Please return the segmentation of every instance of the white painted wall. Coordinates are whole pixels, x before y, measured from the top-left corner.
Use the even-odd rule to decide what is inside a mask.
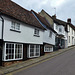
[[[0,39],[2,39],[2,21],[0,17]]]
[[[59,25],[55,23],[54,24],[54,30],[59,34],[64,35],[64,38],[61,38],[65,40],[65,48],[69,47],[68,46],[68,34],[65,30],[65,27],[63,25]],[[63,29],[62,30],[62,32],[59,31],[59,28]],[[57,30],[56,28],[57,25]]]
[[[55,22],[54,24],[54,29],[58,34],[59,30],[58,32],[59,28],[58,26]],[[56,28],[57,25],[57,30]]]
[[[58,30],[58,34],[66,35],[65,34],[65,29],[63,25],[59,25],[58,27],[59,29]],[[62,31],[61,32],[59,31],[60,27]]]
[[[68,46],[71,46],[75,44],[74,42],[75,36],[74,32],[75,32],[73,28],[70,27],[70,31],[69,28],[69,24],[68,27]],[[70,37],[70,43],[69,40],[69,35]],[[73,41],[72,38],[72,37],[74,37]],[[72,31],[73,29],[73,33],[72,35]]]
[[[55,35],[52,31],[52,37],[49,37],[50,31],[49,29],[48,29],[44,31],[44,36],[43,36],[44,38],[44,42],[50,44],[55,45]]]
[[[4,39],[3,37],[4,41],[17,42],[25,43],[38,44],[43,44],[43,30],[40,30],[39,34],[40,32],[40,37],[38,37],[34,36],[34,29],[36,28],[32,27],[31,27],[25,24],[21,23],[20,24],[20,29],[21,33],[15,32],[10,30],[11,28],[11,22],[15,20],[11,19],[10,19],[6,17],[2,17],[4,18],[4,37],[3,35]]]
[[[65,48],[69,47],[68,46],[68,34],[65,30],[65,37],[64,35],[65,43]]]
[[[55,23],[54,24],[54,30],[59,34],[65,35],[65,29],[63,25],[58,25]],[[62,32],[59,31],[59,28],[63,29],[62,30]],[[57,25],[57,29],[56,28]]]

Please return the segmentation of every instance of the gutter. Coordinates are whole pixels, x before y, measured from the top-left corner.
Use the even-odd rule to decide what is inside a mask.
[[[3,41],[3,37],[4,27],[4,20],[2,16],[1,17],[1,13],[0,16],[2,20],[2,34],[1,38]]]
[[[32,13],[41,25],[46,29],[48,28],[38,19],[38,18],[33,11],[31,11]]]

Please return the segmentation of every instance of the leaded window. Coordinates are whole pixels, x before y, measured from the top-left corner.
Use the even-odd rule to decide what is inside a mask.
[[[22,59],[23,57],[23,45],[22,44],[10,43],[5,43],[5,49],[6,53],[5,56],[5,60],[11,60]]]
[[[20,23],[17,23],[12,21],[11,28],[11,29],[16,30],[18,30],[19,32],[20,28]]]

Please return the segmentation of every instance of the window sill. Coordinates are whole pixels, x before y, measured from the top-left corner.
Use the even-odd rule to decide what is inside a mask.
[[[22,32],[17,30],[11,29],[9,30],[12,31],[20,33]]]
[[[33,36],[40,37],[39,35],[35,35]]]
[[[2,60],[6,62],[9,61],[7,62],[14,61],[19,61],[24,59],[22,58],[19,58],[15,59],[8,59]]]

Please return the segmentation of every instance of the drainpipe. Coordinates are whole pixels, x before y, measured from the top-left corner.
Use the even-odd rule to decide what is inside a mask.
[[[3,37],[4,25],[4,20],[2,16],[1,17],[1,13],[0,11],[0,15],[2,23],[2,33],[1,38],[2,40],[0,46],[1,44],[1,52],[0,50],[1,54],[1,67],[2,65],[2,61],[3,55],[2,57],[3,51]]]
[[[3,41],[3,37],[4,25],[4,20],[2,16],[0,14],[0,16],[2,20],[2,34],[1,38]]]

